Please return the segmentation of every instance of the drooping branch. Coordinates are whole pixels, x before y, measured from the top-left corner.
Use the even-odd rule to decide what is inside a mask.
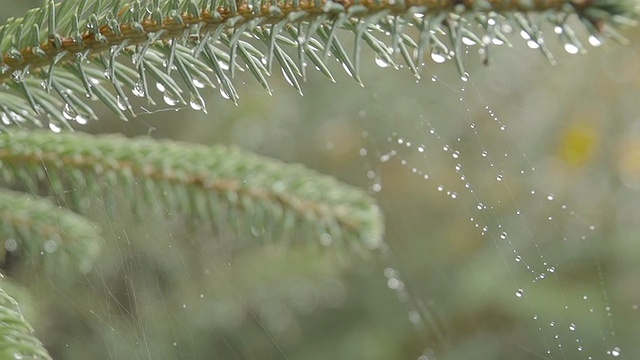
[[[167,141],[155,141],[148,139],[129,139],[119,136],[93,136],[76,133],[57,134],[46,131],[0,133],[0,173],[7,178],[17,178],[28,184],[39,178],[48,179],[57,194],[63,195],[65,181],[71,181],[75,191],[83,189],[113,192],[112,187],[120,185],[133,203],[136,198],[147,198],[152,204],[159,199],[172,211],[211,220],[215,223],[234,223],[240,216],[242,227],[268,230],[273,234],[294,234],[296,230],[306,232],[311,238],[345,244],[349,247],[375,249],[382,244],[383,223],[381,214],[373,199],[358,189],[342,184],[331,178],[295,165],[290,165],[234,149],[201,146]]]
[[[95,115],[85,99],[99,99],[123,119],[136,115],[128,96],[151,98],[153,80],[167,105],[188,104],[199,110],[206,110],[199,88],[206,86],[219,87],[222,96],[236,102],[239,98],[233,79],[236,70],[248,70],[264,88],[270,91],[267,79],[277,65],[291,85],[301,92],[300,76],[304,81],[308,62],[333,80],[326,58],[331,53],[356,80],[360,81],[359,66],[362,49],[365,44],[374,51],[378,62],[395,66],[400,58],[416,76],[420,76],[419,68],[429,54],[435,63],[453,59],[461,74],[465,73],[463,62],[458,56],[464,46],[476,45],[486,55],[485,49],[497,43],[510,43],[503,23],[521,29],[532,45],[539,48],[553,62],[553,57],[546,45],[539,24],[546,22],[561,29],[558,33],[568,52],[581,52],[585,49],[566,19],[572,15],[580,19],[593,39],[590,44],[599,44],[607,37],[621,38],[613,29],[633,16],[634,1],[584,0],[497,0],[465,1],[441,0],[302,0],[282,1],[140,0],[131,2],[90,0],[67,0],[57,4],[50,0],[40,8],[32,10],[23,18],[12,20],[0,29],[0,80],[11,90],[0,101],[3,124],[29,121],[42,126],[40,115],[47,113],[54,127],[71,127],[70,121],[84,122]],[[353,51],[347,50],[341,39],[344,31],[353,33],[356,39]],[[185,84],[175,82],[172,72],[177,72]]]

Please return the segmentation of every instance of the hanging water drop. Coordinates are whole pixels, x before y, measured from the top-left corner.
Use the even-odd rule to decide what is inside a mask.
[[[528,40],[530,41],[527,41],[527,46],[532,49],[538,49],[540,46],[541,45],[537,42],[532,40]]]
[[[128,99],[122,97],[118,95],[116,99],[117,104],[118,108],[122,111],[124,111],[126,110],[128,106],[127,105]]]
[[[204,105],[204,101],[199,97],[192,96],[191,100],[190,101],[190,107],[195,110],[199,111],[201,110],[206,113],[206,109]]]
[[[145,93],[142,81],[137,81],[134,85],[132,89],[132,92],[134,96],[139,97],[144,97],[145,95]]]
[[[518,289],[515,294],[518,298],[522,298],[524,295],[524,290],[522,289]]]
[[[158,82],[156,82],[156,86],[157,90],[161,92],[165,92],[165,87],[162,83]]]
[[[18,244],[16,240],[12,238],[10,238],[6,240],[4,246],[7,251],[12,252],[18,249]]]
[[[173,106],[177,104],[177,100],[168,94],[168,93],[163,96],[164,103],[165,102],[167,105],[172,106]]]
[[[230,66],[228,65],[230,64],[221,60],[218,60],[218,64],[222,70],[229,70]]]
[[[51,239],[48,240],[43,243],[43,247],[46,253],[54,253],[56,252],[58,248],[58,244],[55,240]]]
[[[446,61],[446,57],[443,55],[437,52],[432,52],[431,55],[432,60],[437,63],[443,63]]]
[[[617,357],[621,355],[621,351],[619,347],[614,347],[612,350],[608,351],[608,354],[612,355],[613,357]]]
[[[461,79],[463,82],[467,82],[469,79],[469,74],[468,72],[464,72],[461,76]]]
[[[88,121],[87,120],[84,116],[80,115],[77,115],[75,118],[75,120],[78,124],[83,125],[87,124]]]
[[[476,41],[468,37],[464,36],[462,38],[462,43],[468,46],[472,46],[476,44]]]
[[[375,59],[375,64],[382,68],[386,68],[390,66],[391,64],[383,58],[379,56],[376,56]]]
[[[579,47],[572,43],[566,43],[564,46],[565,51],[570,54],[577,54],[579,51]]]
[[[57,125],[52,122],[50,122],[49,125],[50,130],[51,130],[56,133],[60,133],[62,129]]]
[[[230,100],[231,97],[230,96],[227,92],[222,86],[219,91],[222,97],[227,100]]]
[[[591,46],[596,47],[600,47],[602,44],[602,42],[600,38],[594,35],[590,35],[588,38],[588,42],[589,42]]]
[[[192,84],[197,88],[199,88],[201,89],[205,87],[205,82],[197,78],[193,78],[192,80]]]
[[[68,103],[65,103],[62,112],[63,117],[67,120],[75,120],[77,116],[76,112],[73,109]]]
[[[503,240],[506,240],[508,236],[508,233],[507,232],[503,232],[500,234],[500,238]]]

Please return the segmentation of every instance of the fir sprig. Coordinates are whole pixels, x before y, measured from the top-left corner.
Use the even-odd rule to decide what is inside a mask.
[[[113,193],[113,187],[120,185],[134,204],[137,198],[146,199],[148,203],[161,205],[170,211],[200,217],[215,223],[223,222],[238,223],[247,228],[259,229],[274,238],[290,236],[299,230],[306,238],[345,244],[350,248],[376,249],[382,244],[382,215],[373,200],[363,191],[340,183],[334,179],[295,165],[290,165],[243,151],[219,146],[212,147],[168,141],[158,141],[146,138],[130,139],[118,135],[94,136],[78,133],[55,134],[49,131],[13,131],[0,135],[0,175],[9,180],[16,179],[33,189],[37,188],[37,180],[46,180],[57,195],[62,196],[67,192],[64,184],[71,186],[76,194],[85,190],[98,194]],[[76,207],[82,208],[77,200]]]
[[[45,199],[36,196],[0,189],[0,238],[2,242],[2,258],[6,268],[10,256],[14,261],[18,260],[23,264],[30,265],[32,269],[40,269],[44,271],[50,276],[60,278],[72,276],[78,273],[88,272],[98,252],[101,241],[101,237],[97,226],[80,216],[66,209],[62,209]],[[6,151],[0,145],[0,152]],[[2,165],[5,175],[7,169]]]
[[[269,92],[268,77],[276,70],[282,73],[288,82],[299,91],[310,64],[332,79],[327,57],[332,54],[353,78],[360,82],[360,58],[365,45],[373,49],[378,63],[397,67],[400,58],[416,76],[420,76],[420,66],[429,55],[436,63],[453,58],[462,76],[466,73],[462,59],[463,46],[474,45],[486,56],[490,47],[498,43],[509,43],[505,33],[514,27],[520,29],[532,47],[538,47],[553,62],[553,57],[544,40],[541,25],[554,25],[568,52],[585,52],[584,47],[567,20],[574,16],[580,19],[587,31],[592,45],[599,45],[607,37],[622,39],[613,28],[632,22],[636,1],[588,0],[553,0],[549,1],[501,0],[462,1],[442,0],[294,0],[289,1],[225,0],[142,0],[131,1],[69,0],[58,3],[48,0],[40,8],[32,10],[23,18],[11,20],[0,29],[0,82],[5,84],[0,102],[1,121],[6,125],[27,121],[42,125],[42,115],[46,114],[54,129],[97,118],[85,99],[97,99],[104,103],[122,119],[135,115],[130,97],[143,97],[152,103],[152,88],[157,88],[167,105],[188,104],[194,109],[206,110],[200,88],[207,86],[218,87],[222,96],[237,103],[239,96],[233,79],[236,71],[248,71]],[[347,31],[355,35],[354,48],[348,49],[343,40]]]
[[[34,331],[30,324],[25,320],[20,310],[16,301],[0,287],[0,358],[5,359],[23,359],[46,360],[52,360],[42,343],[33,335]]]

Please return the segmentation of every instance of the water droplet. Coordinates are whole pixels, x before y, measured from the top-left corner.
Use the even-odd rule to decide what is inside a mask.
[[[547,200],[552,201],[554,200],[554,196],[553,194],[549,194],[547,197]]]
[[[414,324],[418,324],[422,323],[422,319],[420,315],[417,311],[410,311],[409,314],[409,320]]]
[[[201,98],[193,96],[192,97],[190,101],[190,107],[195,110],[199,111],[201,110],[205,112],[206,114],[206,110],[202,98]]]
[[[144,97],[145,95],[145,93],[142,81],[137,81],[134,85],[132,89],[132,92],[134,96],[139,97]]]
[[[455,150],[457,151],[455,151],[452,153],[452,157],[456,159],[459,158],[460,154],[459,151]]]
[[[124,111],[127,109],[127,105],[128,99],[122,97],[118,95],[116,99],[118,108],[122,111]]]
[[[579,47],[572,43],[566,43],[564,46],[565,51],[570,54],[577,54],[579,51]]]
[[[219,91],[222,97],[227,100],[230,100],[231,97],[230,96],[227,92],[222,86]]]
[[[472,46],[476,44],[476,41],[468,37],[464,36],[462,38],[462,43],[468,46]]]
[[[320,243],[324,246],[328,246],[332,244],[333,240],[332,236],[330,234],[326,233],[325,233],[321,235],[320,239]]]
[[[524,296],[524,290],[522,289],[518,289],[515,294],[518,298],[520,298]]]
[[[496,178],[497,181],[500,182],[503,180],[503,176],[501,175],[497,175]]]
[[[58,248],[58,244],[55,240],[51,239],[44,241],[43,247],[46,253],[54,253],[56,252]]]
[[[376,56],[375,59],[375,64],[382,68],[386,68],[390,66],[391,64],[383,58],[380,56]]]
[[[527,46],[532,49],[538,49],[540,46],[541,45],[537,42],[532,40],[528,40],[530,41],[527,41]]]
[[[67,120],[75,120],[77,116],[76,112],[73,109],[68,103],[65,103],[62,112],[63,117]]]
[[[218,64],[222,70],[229,70],[230,66],[228,65],[230,64],[221,60],[218,60]]]
[[[18,246],[17,240],[10,238],[6,240],[4,245],[6,250],[10,252],[17,250]]]
[[[602,44],[602,42],[600,38],[596,36],[592,35],[591,34],[588,38],[588,40],[591,46],[596,47],[600,47]]]
[[[446,57],[438,52],[432,52],[431,55],[432,60],[437,63],[443,63],[446,61]]]
[[[508,233],[507,232],[503,232],[500,234],[500,238],[503,240],[506,240],[508,236]]]
[[[18,83],[24,80],[23,76],[22,75],[22,71],[20,70],[15,70],[11,75],[12,80],[17,83]]]
[[[486,151],[482,151],[481,156],[485,158],[488,156],[488,152]]]
[[[49,125],[50,130],[51,130],[56,133],[60,133],[62,129],[59,126],[52,122],[50,122]]]
[[[171,96],[167,93],[163,96],[163,99],[164,101],[167,105],[172,106],[173,106],[177,104],[177,100]]]
[[[201,89],[205,87],[205,82],[197,78],[193,78],[192,80],[192,84],[197,88],[199,88]]]
[[[78,124],[83,125],[87,124],[88,120],[83,116],[81,115],[77,115],[75,118],[75,120]]]
[[[464,72],[461,76],[461,79],[463,82],[467,82],[469,79],[469,74],[468,72]]]
[[[576,329],[576,325],[573,323],[572,322],[569,326],[569,328],[571,331],[575,331]]]
[[[621,355],[621,351],[619,347],[615,347],[611,350],[607,352],[614,357],[617,357]]]
[[[162,83],[158,82],[157,81],[156,86],[157,90],[161,92],[165,92],[166,90],[165,86]]]

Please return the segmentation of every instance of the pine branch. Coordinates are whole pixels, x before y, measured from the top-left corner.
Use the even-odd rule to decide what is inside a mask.
[[[75,274],[79,272],[85,273],[90,270],[91,262],[96,257],[101,238],[95,225],[68,210],[59,208],[47,200],[30,195],[0,189],[0,238],[3,242],[2,250],[7,251],[2,254],[6,265],[8,256],[21,258],[22,262],[35,267],[44,269],[47,274],[61,278]],[[2,172],[8,171],[2,165]],[[5,150],[0,145],[0,151]]]
[[[0,99],[0,110],[4,125],[28,121],[42,126],[42,115],[46,114],[53,129],[71,126],[70,122],[84,123],[97,117],[85,99],[99,99],[123,119],[135,115],[129,96],[146,98],[151,103],[155,86],[167,104],[188,103],[195,109],[207,111],[199,89],[205,86],[218,87],[224,97],[236,102],[239,97],[233,79],[236,71],[249,71],[267,91],[271,91],[267,79],[277,66],[291,85],[301,92],[300,80],[305,80],[307,65],[312,65],[333,80],[327,61],[331,53],[353,78],[360,82],[360,58],[365,44],[373,50],[379,64],[399,67],[397,61],[400,57],[417,77],[420,73],[419,68],[428,54],[436,62],[454,60],[462,76],[466,73],[460,56],[463,45],[476,45],[486,57],[492,44],[509,42],[506,32],[510,28],[520,28],[531,47],[539,48],[553,62],[553,56],[546,46],[541,28],[545,24],[553,25],[569,53],[584,52],[584,48],[568,21],[572,16],[580,19],[589,34],[589,43],[597,47],[607,37],[624,40],[613,28],[633,22],[635,0],[491,0],[469,1],[437,0],[302,0],[280,1],[237,0],[140,0],[134,1],[68,0],[57,4],[49,0],[40,8],[31,10],[24,18],[11,20],[0,29],[0,51],[2,55],[0,82],[5,84]],[[342,39],[346,31],[355,34],[354,50],[347,50]]]
[[[133,204],[140,197],[157,206],[157,201],[171,211],[211,220],[213,224],[221,222],[238,223],[243,227],[260,229],[274,238],[301,231],[309,237],[325,241],[330,240],[357,249],[364,245],[368,250],[381,246],[383,228],[381,214],[374,200],[358,189],[342,184],[331,178],[306,169],[298,165],[289,165],[239,150],[141,138],[131,139],[113,135],[93,136],[77,133],[56,134],[48,131],[18,132],[0,134],[0,174],[9,179],[17,179],[36,189],[36,178],[50,181],[56,194],[62,196],[65,192],[64,184],[71,179],[75,194],[85,189],[110,194],[113,186],[120,184]]]
[[[27,323],[19,309],[17,302],[0,287],[0,359],[21,359],[52,360],[42,343],[33,335],[33,328]]]

